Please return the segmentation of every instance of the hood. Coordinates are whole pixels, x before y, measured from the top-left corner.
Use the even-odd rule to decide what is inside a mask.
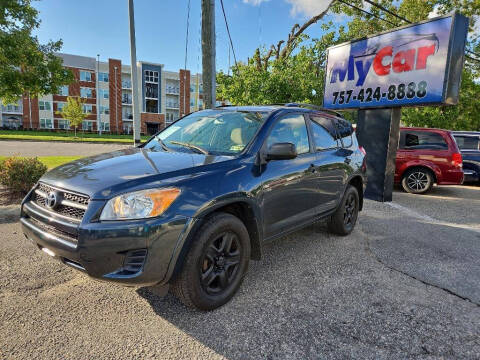
[[[191,174],[197,172],[197,168],[232,159],[232,156],[220,156],[178,152],[153,151],[148,149],[136,148],[131,148],[84,158],[62,165],[46,173],[40,180],[48,184],[88,195],[92,198],[108,198],[117,193],[136,187],[140,187],[144,184],[168,178]]]

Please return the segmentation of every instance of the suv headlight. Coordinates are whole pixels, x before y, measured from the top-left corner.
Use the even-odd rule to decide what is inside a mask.
[[[163,189],[152,189],[133,192],[120,195],[109,200],[102,211],[100,218],[100,220],[122,220],[148,218],[158,216],[165,212],[168,208],[179,195],[181,191],[176,188],[167,188]]]

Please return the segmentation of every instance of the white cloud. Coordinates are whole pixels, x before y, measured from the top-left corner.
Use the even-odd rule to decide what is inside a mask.
[[[333,0],[285,0],[292,5],[291,11],[291,15],[294,16],[302,15],[310,17],[317,15],[325,10],[330,4]]]
[[[248,4],[255,6],[257,6],[264,2],[270,1],[268,0],[243,0],[243,3]]]

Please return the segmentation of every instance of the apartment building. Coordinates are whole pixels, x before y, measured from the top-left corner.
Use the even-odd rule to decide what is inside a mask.
[[[162,64],[140,61],[132,69],[137,72],[138,84],[131,84],[131,66],[122,64],[120,60],[112,59],[97,62],[96,58],[67,54],[58,54],[63,60],[63,65],[74,73],[75,81],[68,86],[63,86],[57,94],[51,94],[36,98],[23,97],[17,104],[0,106],[0,127],[15,129],[70,129],[69,119],[64,119],[59,112],[66,102],[68,96],[78,96],[85,100],[84,112],[88,114],[82,125],[83,131],[117,133],[133,133],[132,89],[137,86],[140,102],[141,134],[152,134],[186,114],[203,108],[201,75],[197,74],[191,77],[190,71],[182,69],[177,72],[165,71]]]

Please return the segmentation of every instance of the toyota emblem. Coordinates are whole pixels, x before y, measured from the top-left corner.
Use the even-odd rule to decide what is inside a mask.
[[[46,205],[50,208],[54,208],[57,204],[57,197],[55,193],[56,192],[49,192],[46,199]]]

